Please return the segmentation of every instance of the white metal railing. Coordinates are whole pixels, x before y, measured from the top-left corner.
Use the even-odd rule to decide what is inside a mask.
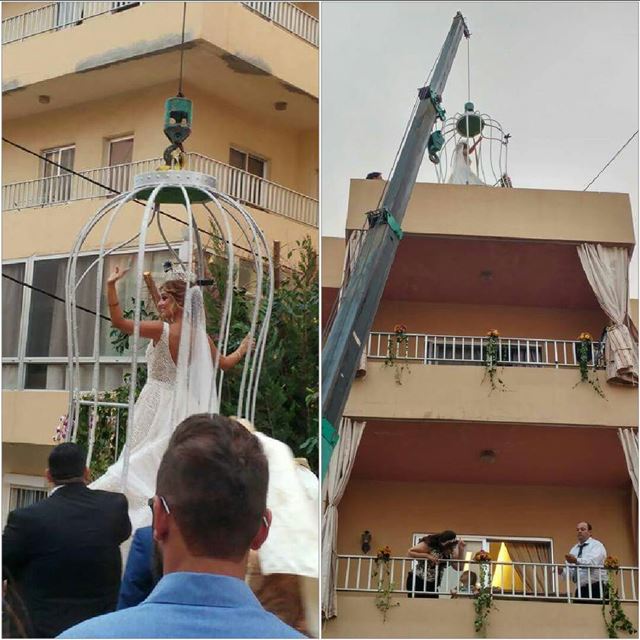
[[[2,45],[17,41],[46,32],[71,27],[87,19],[106,14],[119,11],[124,8],[142,4],[142,2],[83,2],[76,1],[72,2],[55,2],[38,8],[3,20],[2,25]]]
[[[416,575],[416,569],[421,561],[406,557],[391,557],[387,563],[388,573],[381,571],[375,556],[355,555],[338,555],[336,561],[337,591],[366,592],[376,592],[384,579],[393,585],[393,593],[437,597],[473,596],[481,586],[482,572],[478,562],[459,560],[441,560],[435,567],[435,580],[431,583],[424,582]],[[577,595],[576,584],[572,579],[574,571],[564,564],[524,562],[492,562],[486,564],[485,583],[496,597],[574,602],[587,600],[600,601],[607,588],[608,572],[601,566],[583,566],[579,569],[583,593]],[[623,566],[613,573],[613,584],[617,589],[620,600],[624,602],[638,602],[638,567]]]
[[[420,362],[427,364],[472,364],[481,365],[485,363],[488,337],[420,334],[414,333],[406,334],[406,341],[398,341],[395,333],[385,332],[370,332],[368,344],[368,357],[374,359],[387,359],[391,353],[393,358]],[[498,362],[499,366],[578,367],[580,341],[533,338],[499,337],[498,342]],[[588,363],[590,367],[600,368],[601,342],[592,342],[590,349]]]
[[[68,174],[3,185],[3,210],[8,211],[59,204],[77,200],[106,197],[114,193],[108,189],[89,182],[86,178],[120,192],[133,188],[133,176],[154,170],[164,162],[160,157],[121,165],[105,167],[78,172],[81,176]],[[216,176],[219,190],[249,205],[277,213],[309,225],[318,227],[318,202],[314,199],[229,165],[196,153],[187,153],[187,169]]]
[[[294,4],[290,2],[280,2],[259,1],[255,2],[241,2],[246,6],[264,17],[317,47],[319,46],[319,24],[318,19],[304,11]]]

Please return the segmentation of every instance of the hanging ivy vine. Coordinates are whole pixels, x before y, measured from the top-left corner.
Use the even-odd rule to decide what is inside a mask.
[[[602,606],[602,616],[606,626],[607,632],[609,638],[619,638],[617,631],[622,631],[630,635],[637,635],[637,631],[626,615],[622,607],[617,587],[615,583],[615,577],[619,571],[619,563],[617,558],[613,556],[608,556],[604,562],[604,566],[607,571],[607,591],[603,599]]]
[[[577,349],[578,360],[580,375],[580,380],[574,385],[574,389],[578,384],[586,382],[591,385],[596,393],[606,401],[606,397],[600,385],[596,371],[588,365],[593,357],[593,344],[592,336],[586,332],[582,332],[578,337],[579,343]]]
[[[396,324],[394,327],[394,334],[388,337],[387,352],[387,356],[384,362],[384,366],[394,368],[394,374],[396,385],[402,385],[402,377],[405,370],[410,374],[410,369],[408,365],[409,338],[407,334],[406,326],[402,324]]]
[[[485,347],[485,374],[483,378],[483,382],[488,376],[491,388],[490,393],[497,389],[505,390],[506,386],[503,381],[499,376],[498,371],[498,363],[500,356],[500,350],[499,339],[500,335],[497,329],[493,329],[487,333],[487,339]]]
[[[485,638],[488,624],[488,618],[491,611],[495,607],[491,587],[490,567],[491,557],[486,551],[481,550],[474,555],[473,560],[479,564],[480,586],[474,593],[474,605],[475,613],[474,626],[475,632]]]
[[[378,583],[375,600],[375,606],[381,613],[383,617],[383,622],[386,622],[389,609],[400,605],[400,603],[391,601],[393,592],[395,591],[395,583],[390,580],[390,573],[391,551],[390,546],[386,546],[378,550],[377,556],[375,560],[376,567],[372,575],[378,578]]]

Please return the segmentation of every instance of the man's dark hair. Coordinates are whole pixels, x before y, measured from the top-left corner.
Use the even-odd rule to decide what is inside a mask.
[[[58,484],[63,484],[68,481],[82,479],[86,464],[86,453],[83,447],[75,443],[69,442],[60,444],[53,449],[49,455],[48,460],[48,468],[53,481]]]
[[[265,511],[268,482],[268,468],[267,461],[258,438],[236,421],[219,415],[197,414],[186,419],[175,429],[161,462],[157,476],[157,494],[165,498],[190,552],[195,555],[238,560],[244,556],[258,531]]]
[[[371,172],[366,175],[366,179],[370,180],[373,179],[378,179],[382,178],[382,176],[381,172],[374,171],[376,172]]]

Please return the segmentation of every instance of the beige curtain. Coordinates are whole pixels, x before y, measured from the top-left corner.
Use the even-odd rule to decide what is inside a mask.
[[[628,471],[636,496],[638,495],[639,465],[639,447],[638,436],[634,429],[625,429],[619,428],[618,435],[621,442],[624,453]]]
[[[638,365],[637,346],[632,337],[628,327],[628,280],[629,256],[626,248],[618,247],[606,247],[602,245],[582,244],[577,249],[583,269],[600,305],[613,324],[607,328],[607,337],[605,353],[607,381],[625,384],[638,384]]]
[[[527,594],[534,594],[532,593],[545,594],[544,568],[527,566],[525,572],[523,566],[516,564],[521,562],[542,563],[550,563],[549,547],[546,543],[523,542],[505,542],[508,552],[514,564],[514,569],[525,585]],[[551,576],[550,574],[547,579],[547,588],[550,592],[552,588]]]
[[[323,502],[325,506],[322,522],[322,547],[321,560],[322,592],[322,611],[325,618],[331,618],[337,616],[336,579],[336,570],[338,515],[337,507],[345,491],[353,466],[358,448],[366,423],[353,421],[349,418],[343,418],[339,428],[339,440],[332,454],[327,474],[323,482]]]

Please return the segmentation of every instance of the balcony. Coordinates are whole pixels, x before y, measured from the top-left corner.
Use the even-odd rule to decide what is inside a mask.
[[[457,364],[485,366],[488,337],[419,334],[415,333],[405,334],[406,340],[399,342],[395,333],[371,332],[368,344],[368,358],[375,360],[410,362],[417,362],[425,364]],[[580,342],[576,341],[538,338],[499,337],[497,366],[550,367],[578,367]],[[604,367],[601,361],[603,344],[594,341],[589,349],[588,366],[593,369]]]
[[[95,17],[120,11],[142,4],[142,2],[110,1],[108,2],[75,2],[65,3],[55,2],[38,8],[3,20],[2,25],[2,45],[7,44],[44,33],[69,28]]]
[[[441,586],[436,590],[426,591],[426,585],[417,588],[414,580],[408,577],[418,562],[408,557],[391,557],[387,565],[389,569],[388,582],[394,584],[393,594],[437,595],[443,598],[462,597],[471,598],[482,584],[481,573],[485,572],[485,586],[489,586],[492,594],[496,599],[532,600],[571,603],[577,600],[588,602],[601,602],[601,598],[593,593],[591,585],[598,584],[601,591],[607,583],[607,570],[602,566],[590,566],[580,570],[585,573],[585,582],[589,583],[589,592],[585,598],[575,598],[575,588],[565,564],[526,562],[490,562],[485,564],[486,572],[476,562],[443,560],[436,567],[436,582]],[[377,593],[383,582],[382,572],[375,557],[364,555],[338,555],[336,569],[338,578],[337,591],[344,591]],[[613,583],[618,591],[620,601],[627,603],[638,603],[637,581],[639,568],[626,566],[612,572]]]
[[[319,46],[319,23],[317,19],[304,11],[291,2],[276,2],[260,1],[258,2],[241,2],[245,6],[288,31],[317,47]]]
[[[141,2],[76,2],[65,4],[55,2],[25,13],[2,20],[2,44],[7,44],[44,33],[72,27],[88,19],[102,15],[123,10],[143,3]],[[315,46],[319,46],[319,24],[317,19],[290,2],[241,2],[245,6],[270,21]]]
[[[388,612],[386,622],[375,608],[375,601],[378,578],[369,573],[369,563],[375,564],[372,558],[361,556],[338,556],[338,616],[326,622],[323,628],[323,638],[471,638],[479,636],[474,631],[474,601],[470,595],[458,591],[455,598],[441,593],[438,599],[411,599],[406,597],[406,589],[395,590],[391,595],[391,607]],[[600,608],[595,598],[577,601],[572,595],[573,587],[567,589],[564,575],[554,582],[550,579],[562,565],[544,565],[535,569],[540,576],[548,575],[547,593],[535,587],[538,595],[509,587],[491,589],[497,604],[488,617],[486,637],[497,638],[535,637],[540,638],[601,638],[607,636]],[[623,609],[636,628],[638,617],[636,582],[638,573],[637,567],[624,567],[616,578]],[[392,558],[393,583],[401,584],[403,561],[408,571],[412,561],[407,558]],[[502,567],[497,563],[491,563],[490,570],[492,578],[503,569],[507,572],[515,567]],[[350,587],[344,588],[344,576],[348,562],[351,566]],[[359,589],[355,588],[358,562],[362,569]],[[591,601],[594,606],[580,606]],[[519,569],[524,570],[524,563],[520,563]],[[371,578],[371,589],[366,583]],[[526,568],[528,574],[534,569]]]
[[[57,176],[3,185],[3,210],[8,211],[18,211],[24,209],[56,205],[81,200],[107,197],[115,192],[127,191],[133,187],[133,178],[138,174],[154,170],[164,162],[160,157],[114,166],[104,167],[78,172],[84,177],[111,188],[100,186],[73,174],[65,174]],[[300,223],[314,227],[318,227],[318,201],[309,197],[221,162],[196,153],[187,153],[187,167],[191,170],[215,176],[218,181],[218,189],[248,205],[287,217]]]

